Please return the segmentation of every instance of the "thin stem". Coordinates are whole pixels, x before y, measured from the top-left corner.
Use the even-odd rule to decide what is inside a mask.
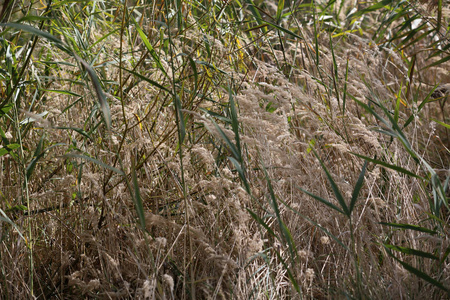
[[[351,248],[355,269],[356,275],[357,291],[357,295],[358,299],[362,299],[362,281],[359,263],[358,256],[356,249],[356,243],[354,234],[354,230],[352,220],[350,215],[349,218],[349,222],[351,241]]]
[[[31,207],[29,193],[29,188],[28,183],[27,172],[25,164],[25,156],[23,146],[22,136],[20,130],[19,124],[20,124],[18,116],[17,106],[15,104],[14,109],[15,122],[20,148],[20,161],[22,162],[21,166],[23,170],[22,171],[24,178],[24,189],[27,206],[27,211],[31,211]],[[30,279],[29,286],[31,294],[31,298],[34,298],[34,262],[33,255],[34,257],[33,248],[33,238],[32,229],[31,218],[27,218],[28,232],[28,238],[26,242],[29,250],[29,260],[30,266],[29,273]],[[18,89],[16,93],[17,95],[16,99],[18,96],[19,90]]]
[[[182,149],[183,139],[181,126],[181,122],[185,122],[180,117],[178,112],[181,111],[181,107],[178,106],[182,102],[176,100],[177,92],[175,82],[175,70],[174,63],[175,55],[173,49],[173,45],[172,41],[170,21],[169,20],[168,25],[169,50],[170,52],[170,63],[172,72],[172,86],[173,100],[175,109],[175,113],[179,145],[178,146],[178,151],[180,162],[181,181],[182,185],[183,199],[186,208],[185,215],[185,221],[187,225],[186,229],[187,231],[186,237],[189,241],[189,245],[190,261],[188,262],[189,266],[190,279],[191,299],[196,299],[195,290],[195,285],[193,265],[191,261],[193,258],[193,249],[192,240],[190,237],[190,228],[189,213],[187,197],[187,192],[186,188],[184,171],[183,162],[183,153]],[[166,5],[166,12],[168,15],[168,8]],[[186,266],[186,261],[184,261],[184,266]],[[184,276],[184,280],[186,280],[186,276]],[[186,285],[186,282],[183,283]]]

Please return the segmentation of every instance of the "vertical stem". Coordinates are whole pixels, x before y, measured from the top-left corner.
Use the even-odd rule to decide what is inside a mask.
[[[362,298],[361,274],[359,265],[358,256],[356,249],[356,244],[354,234],[354,230],[351,218],[351,215],[349,218],[350,227],[351,243],[351,253],[353,257],[356,274],[357,294],[357,298],[360,299]]]
[[[193,263],[192,264],[193,256],[193,249],[192,240],[190,237],[190,226],[188,204],[187,197],[187,193],[185,181],[183,162],[183,156],[182,147],[183,139],[182,134],[181,123],[179,122],[184,122],[184,120],[180,118],[179,111],[181,111],[181,107],[179,107],[181,100],[177,102],[177,91],[175,83],[175,75],[174,60],[175,56],[172,45],[171,32],[170,20],[169,19],[167,30],[168,30],[169,46],[170,60],[170,64],[172,72],[172,91],[173,101],[175,109],[175,114],[177,127],[178,137],[178,151],[180,162],[181,181],[182,186],[183,198],[186,210],[185,214],[185,218],[187,234],[184,236],[188,239],[189,245],[189,253],[190,257],[189,260],[190,288],[191,292],[190,295],[191,299],[196,299],[195,290],[195,285]],[[166,12],[168,16],[168,7],[166,4]],[[184,267],[186,266],[186,262],[184,262]],[[186,286],[187,282],[184,282],[185,287]],[[184,276],[184,280],[186,280],[186,276]]]
[[[20,160],[21,162],[20,167],[24,170],[22,171],[24,178],[24,189],[27,206],[27,211],[30,212],[31,208],[29,194],[29,189],[28,182],[27,173],[25,165],[25,157],[23,147],[23,143],[21,134],[19,124],[17,105],[14,105],[15,122],[20,148]],[[27,219],[28,235],[26,242],[27,246],[29,250],[29,275],[30,279],[29,286],[31,297],[29,298],[34,298],[34,274],[33,243],[32,226],[31,222],[32,218],[28,217]],[[19,88],[16,92],[16,101],[20,91]]]
[[[13,0],[5,0],[3,3],[2,8],[0,12],[0,23],[4,23],[8,22],[10,16],[12,11],[15,4],[15,1]]]
[[[123,11],[121,27],[120,38],[119,62],[119,94],[122,108],[122,112],[124,120],[125,126],[125,132],[127,131],[128,125],[124,107],[125,105],[124,101],[123,86],[122,78],[123,76],[122,66],[123,44],[123,37],[125,24],[127,5],[127,0],[125,0],[123,6]],[[122,138],[125,139],[125,136]]]

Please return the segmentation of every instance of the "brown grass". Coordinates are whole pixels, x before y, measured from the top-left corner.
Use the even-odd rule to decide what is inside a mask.
[[[148,54],[143,61],[146,49],[138,36],[123,34],[122,66],[172,90],[174,77],[186,121],[186,136],[179,156],[179,139],[173,98],[165,91],[119,68],[118,58],[120,39],[117,33],[84,52],[86,62],[98,57],[92,65],[106,64],[96,68],[111,107],[112,129],[107,131],[89,79],[76,67],[65,65],[49,68],[44,57],[77,65],[77,61],[41,38],[24,79],[32,82],[20,93],[20,111],[14,108],[1,126],[11,141],[23,144],[17,152],[0,157],[1,209],[14,223],[0,222],[1,241],[0,252],[0,298],[5,299],[204,299],[342,299],[349,297],[371,299],[444,299],[445,292],[406,271],[399,262],[388,255],[382,244],[391,244],[433,253],[441,259],[449,245],[447,207],[442,207],[442,226],[439,236],[384,226],[380,222],[413,224],[437,230],[436,224],[430,217],[429,199],[432,188],[418,179],[375,164],[369,164],[364,183],[350,223],[348,218],[301,192],[299,187],[338,205],[325,173],[311,149],[316,149],[345,198],[349,201],[364,161],[351,153],[378,158],[422,176],[427,176],[398,140],[371,129],[381,124],[348,96],[344,113],[342,93],[337,97],[333,87],[333,61],[328,34],[324,30],[318,38],[320,65],[315,64],[313,27],[301,27],[302,41],[286,39],[285,50],[270,50],[268,40],[278,38],[274,31],[261,38],[258,46],[246,35],[203,31],[193,20],[192,26],[172,35],[174,51],[214,65],[216,69],[197,64],[198,77],[184,56],[170,61],[170,51],[160,42],[167,36],[167,30],[156,31],[154,22],[142,25],[169,76],[165,76]],[[398,91],[407,105],[400,105],[400,119],[403,123],[417,107],[413,98],[424,99],[434,85],[448,82],[448,62],[416,73],[408,87],[408,67],[401,52],[385,47],[376,47],[368,34],[356,33],[333,39],[333,48],[339,76],[338,89],[342,92],[348,63],[347,92],[362,103],[374,98],[390,109],[394,109]],[[432,120],[448,123],[448,102],[441,100],[427,104],[404,132],[414,150],[435,169],[443,182],[448,178],[449,150],[448,130]],[[211,118],[234,143],[235,135],[230,122],[211,117],[206,110],[230,119],[228,91],[224,87],[231,87],[238,107],[239,137],[243,145],[242,155],[251,194],[247,193],[235,167],[227,158],[232,152]],[[448,286],[450,277],[448,256],[440,265],[428,259],[395,253],[398,257]],[[263,169],[267,170],[279,206],[282,219],[292,236],[296,251],[293,258],[286,242],[273,236],[250,215],[249,210],[262,219],[277,236],[282,237]],[[135,171],[145,214],[146,229],[140,227],[135,203],[137,196],[132,177]],[[423,51],[416,56],[416,71],[429,64]],[[355,246],[358,268],[352,254],[336,242],[332,235],[348,247]],[[32,160],[45,150],[28,179],[26,174]],[[94,158],[102,164],[68,155],[75,153]],[[30,116],[38,120],[27,126],[18,123]],[[296,292],[289,277],[289,270],[302,292]],[[98,39],[105,33],[94,27],[92,36]],[[121,7],[107,18],[121,18]],[[207,55],[204,39],[210,40],[211,54]],[[356,281],[358,269],[362,277],[361,287]],[[119,169],[125,176],[110,170],[105,165]],[[86,135],[65,128],[81,128]],[[70,95],[47,90],[71,91]],[[40,120],[36,114],[47,112]]]

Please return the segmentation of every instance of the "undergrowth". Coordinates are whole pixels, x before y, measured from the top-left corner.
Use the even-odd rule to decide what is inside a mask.
[[[442,299],[449,296],[449,135],[448,96],[450,92],[448,22],[448,5],[442,0],[423,3],[415,1],[187,1],[3,1],[0,5],[0,139],[0,233],[0,299],[76,299],[80,298],[199,299]]]

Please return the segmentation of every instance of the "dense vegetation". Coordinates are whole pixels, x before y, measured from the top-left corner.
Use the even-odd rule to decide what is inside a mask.
[[[450,92],[449,7],[442,1],[421,2],[400,0],[364,1],[175,0],[105,1],[1,1],[0,6],[0,201],[0,299],[76,299],[83,298],[126,299],[442,299],[449,296],[450,274],[449,205],[449,113],[447,96]]]

